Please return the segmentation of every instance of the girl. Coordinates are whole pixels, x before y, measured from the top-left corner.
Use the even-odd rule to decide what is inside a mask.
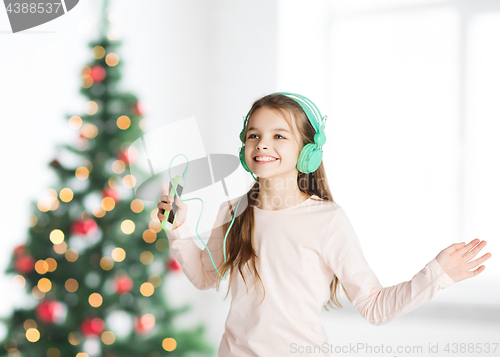
[[[188,206],[175,197],[179,209],[173,231],[167,233],[171,251],[189,280],[199,289],[219,288],[222,275],[230,270],[229,290],[233,285],[231,306],[218,352],[218,357],[283,356],[305,356],[297,353],[297,347],[308,348],[317,356],[331,356],[324,347],[329,345],[327,334],[321,323],[321,307],[334,304],[341,307],[337,297],[340,285],[357,311],[371,324],[378,325],[386,323],[415,309],[431,299],[438,291],[464,279],[476,276],[485,269],[484,265],[470,271],[491,257],[490,252],[472,261],[487,243],[476,238],[469,243],[456,243],[443,250],[409,281],[384,288],[365,260],[359,241],[343,208],[332,199],[321,157],[317,169],[310,172],[304,167],[301,153],[307,144],[317,148],[325,143],[319,133],[324,127],[305,106],[307,98],[289,93],[274,93],[258,100],[252,105],[240,137],[245,144],[239,154],[244,168],[259,177],[246,194],[221,205],[207,246],[217,267],[216,271],[206,250],[200,250],[191,238],[190,228],[184,223]],[[160,221],[166,219],[162,212],[172,210],[173,197],[162,195],[158,204]],[[242,197],[245,203],[234,212],[233,207]],[[224,237],[233,218],[235,218],[224,245]],[[223,253],[223,246],[226,250],[227,262]]]

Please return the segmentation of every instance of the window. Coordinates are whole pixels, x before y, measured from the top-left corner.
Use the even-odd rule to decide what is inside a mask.
[[[384,285],[391,285],[408,279],[421,267],[423,260],[429,260],[450,244],[479,238],[489,243],[476,257],[499,249],[500,187],[500,108],[497,104],[500,93],[500,4],[487,1],[396,1],[389,0],[377,1],[331,1],[331,33],[330,42],[331,74],[330,79],[330,129],[334,148],[330,152],[329,176],[340,204],[344,203],[347,213],[356,211],[356,220],[350,219],[362,242],[365,254]],[[498,259],[489,259],[483,276],[475,278],[474,285],[481,283],[487,286],[500,278]],[[461,287],[470,291],[470,285]]]
[[[443,249],[455,242],[470,241],[475,238],[487,240],[488,244],[475,258],[489,252],[500,251],[500,204],[500,107],[496,106],[500,93],[500,2],[483,0],[440,1],[436,0],[366,0],[302,2],[295,0],[279,1],[278,36],[277,89],[301,93],[311,98],[328,118],[326,126],[327,142],[324,148],[325,165],[334,198],[345,209],[362,244],[365,256],[385,286],[408,280]],[[486,271],[466,284],[457,284],[452,293],[444,292],[435,296],[466,302],[474,291],[471,287],[478,285],[487,290],[493,304],[498,304],[500,297],[497,281],[500,277],[500,260],[493,258],[486,262]]]

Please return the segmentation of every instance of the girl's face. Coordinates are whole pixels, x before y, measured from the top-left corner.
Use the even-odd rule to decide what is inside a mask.
[[[273,110],[267,107],[261,107],[253,113],[247,123],[248,129],[246,133],[245,154],[247,165],[254,174],[262,178],[284,176],[296,176],[298,172],[296,165],[299,153],[301,148],[295,138],[299,138],[300,134],[296,128],[295,119],[292,114],[292,129],[288,124],[286,120]],[[270,156],[278,160],[262,163],[256,162],[254,159],[257,155],[263,155]]]

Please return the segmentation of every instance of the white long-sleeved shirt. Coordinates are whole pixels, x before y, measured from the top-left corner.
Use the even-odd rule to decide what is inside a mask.
[[[249,206],[255,213],[254,248],[257,255],[256,266],[266,290],[264,302],[258,306],[263,297],[259,279],[254,278],[247,264],[244,269],[248,290],[239,271],[235,270],[231,287],[231,304],[218,352],[218,357],[246,357],[307,356],[297,352],[297,345],[304,351],[308,349],[315,351],[314,356],[332,356],[323,346],[329,346],[327,334],[321,322],[321,309],[330,299],[330,284],[335,274],[346,290],[355,309],[371,324],[381,325],[409,312],[427,302],[440,290],[454,283],[434,258],[409,281],[388,287],[383,287],[365,259],[358,238],[342,207],[331,201],[321,201],[314,195],[296,206],[272,211]],[[215,287],[217,274],[205,248],[201,250],[193,241],[198,235],[193,235],[185,223],[167,234],[172,254],[179,263],[183,272],[197,289],[207,289]],[[227,202],[221,205],[207,245],[217,266],[224,260],[222,251],[224,235],[221,225],[232,218]],[[234,208],[241,196],[230,201]]]

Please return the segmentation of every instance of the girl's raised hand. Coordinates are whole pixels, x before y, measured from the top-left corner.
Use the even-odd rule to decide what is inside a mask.
[[[172,209],[172,205],[174,201],[174,197],[169,196],[167,193],[170,192],[171,184],[170,182],[168,191],[164,185],[163,190],[164,194],[159,197],[161,201],[157,204],[158,210],[157,216],[160,221],[161,222],[166,219]],[[186,220],[188,208],[187,204],[180,200],[177,195],[175,198],[175,203],[178,207],[177,214],[172,230],[174,230],[181,225]]]
[[[462,243],[456,243],[441,251],[435,258],[444,271],[449,275],[451,279],[457,282],[473,277],[484,271],[485,267],[483,264],[473,271],[469,271],[489,259],[492,255],[491,253],[487,253],[475,260],[471,260],[486,246],[486,241],[481,241],[476,238],[468,244]]]

